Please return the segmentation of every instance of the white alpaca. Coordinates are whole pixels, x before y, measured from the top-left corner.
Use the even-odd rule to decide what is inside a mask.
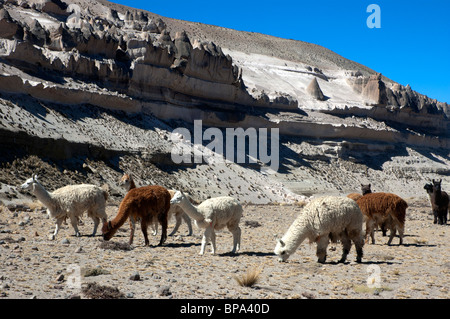
[[[197,226],[205,229],[202,240],[200,255],[204,254],[206,244],[211,241],[212,247],[212,254],[215,254],[216,248],[216,238],[215,231],[223,228],[226,226],[233,236],[233,247],[231,253],[234,254],[240,249],[241,230],[239,224],[243,210],[239,202],[234,198],[225,196],[208,199],[197,206],[194,206],[182,192],[177,191],[171,200],[171,205],[179,205],[183,210],[187,214],[192,218]]]
[[[168,220],[170,220],[172,216],[175,216],[176,222],[175,226],[169,236],[173,236],[178,230],[180,226],[183,218],[188,227],[188,236],[192,236],[192,225],[190,217],[178,206],[171,205],[171,206],[168,212]],[[124,174],[119,182],[120,186],[127,191],[131,189],[136,188],[136,184],[135,184],[131,174]],[[157,235],[158,229],[158,225],[159,223],[156,217],[151,222],[152,231],[152,235]],[[193,205],[196,202],[188,195],[186,195],[190,201]],[[172,198],[176,191],[174,190],[168,190]]]
[[[101,218],[104,224],[107,220],[107,216],[105,211],[106,205],[106,200],[108,197],[108,192],[97,186],[88,184],[70,185],[60,188],[49,194],[39,182],[36,175],[21,184],[22,189],[30,189],[36,197],[47,207],[47,212],[50,217],[56,219],[56,228],[50,239],[55,239],[62,223],[67,218],[69,218],[74,229],[77,237],[81,236],[77,226],[79,218],[86,210],[89,216],[94,220],[94,228],[91,236],[95,236]]]
[[[306,205],[300,214],[290,227],[284,236],[278,241],[274,251],[279,257],[279,261],[286,261],[290,255],[294,253],[300,244],[306,239],[317,244],[317,252],[318,262],[324,263],[326,259],[326,250],[330,239],[334,242],[340,240],[343,246],[342,259],[338,262],[345,262],[348,253],[351,247],[351,240],[355,244],[357,255],[357,262],[361,262],[363,251],[362,247],[364,246],[362,223],[363,225],[363,216],[359,207],[354,200],[346,197],[327,196],[315,199]]]

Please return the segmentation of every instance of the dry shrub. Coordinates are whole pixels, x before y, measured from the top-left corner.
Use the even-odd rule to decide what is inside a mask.
[[[115,287],[103,286],[94,282],[91,282],[82,288],[82,293],[83,293],[85,297],[92,299],[124,299],[125,295],[116,288]]]
[[[258,283],[260,278],[260,275],[262,271],[261,269],[250,269],[248,270],[247,270],[246,274],[241,275],[240,277],[236,277],[236,275],[234,278],[238,283],[240,286],[245,287],[251,287]]]
[[[132,250],[132,247],[127,243],[111,241],[102,241],[99,246],[99,247],[103,249],[118,250],[128,251]]]
[[[101,275],[105,275],[110,274],[110,272],[100,267],[95,267],[97,268],[89,268],[84,271],[84,277],[97,276]]]

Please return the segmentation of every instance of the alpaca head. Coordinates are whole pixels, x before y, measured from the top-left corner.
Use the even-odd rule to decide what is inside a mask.
[[[363,185],[362,183],[361,186],[362,195],[364,195],[372,192],[371,189],[371,184]]]
[[[25,181],[21,186],[22,189],[33,190],[34,186],[34,184],[38,184],[39,183],[37,175],[32,175],[34,176],[30,178]]]
[[[287,251],[286,245],[282,239],[278,239],[277,242],[274,252],[279,258],[278,259],[279,262],[285,262],[290,256],[290,255]]]
[[[109,221],[103,223],[102,230],[103,239],[106,241],[110,240],[113,237],[117,230],[112,227],[111,221]]]
[[[174,195],[170,201],[170,204],[173,205],[180,204],[183,200],[185,197],[185,195],[180,191],[176,191]]]
[[[433,179],[433,190],[436,191],[441,192],[441,185],[442,179],[441,179],[438,181]]]
[[[425,184],[424,188],[427,192],[428,193],[432,193],[433,191],[433,185],[430,183],[426,183],[428,184]]]
[[[126,174],[126,172],[122,177],[119,182],[119,186],[128,191],[130,188],[132,180],[132,178],[130,174]]]

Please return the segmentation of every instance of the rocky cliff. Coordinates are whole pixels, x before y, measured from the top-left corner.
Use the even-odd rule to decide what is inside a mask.
[[[450,124],[448,104],[434,100],[390,80],[370,69],[316,45],[166,18],[148,12],[125,7],[104,1],[74,0],[0,0],[0,132],[3,154],[4,170],[14,158],[23,158],[33,154],[46,161],[55,162],[56,167],[86,168],[89,161],[97,161],[102,169],[85,171],[72,181],[92,178],[112,184],[125,168],[132,170],[142,183],[160,183],[195,191],[200,197],[230,194],[252,202],[296,200],[298,195],[331,192],[350,192],[358,189],[360,182],[370,181],[381,190],[392,191],[400,185],[415,185],[396,192],[419,193],[426,178],[449,175]],[[259,170],[265,163],[248,161],[242,165],[231,163],[218,167],[209,164],[176,166],[170,157],[173,146],[170,133],[177,127],[186,127],[194,133],[193,120],[201,120],[205,128],[259,128],[278,129],[280,134],[280,170],[271,176],[262,175]],[[3,183],[17,185],[24,176],[4,171]],[[335,172],[344,168],[346,179]],[[159,181],[150,177],[150,173],[162,177]],[[156,166],[150,171],[142,166]],[[388,184],[394,175],[396,183]]]

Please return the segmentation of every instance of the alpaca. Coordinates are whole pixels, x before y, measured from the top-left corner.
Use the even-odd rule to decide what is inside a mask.
[[[362,195],[360,196],[354,196],[354,198],[350,197],[356,201],[363,196],[367,194],[372,193],[371,186],[371,184],[361,184],[361,191]],[[388,227],[389,227],[388,222],[390,221],[385,221],[380,224],[376,223],[375,226],[376,229],[380,228],[382,232],[382,236],[386,236]]]
[[[449,197],[447,193],[441,190],[441,185],[442,179],[438,181],[433,179],[433,184],[427,184],[423,187],[426,189],[429,196],[433,212],[434,218],[433,224],[437,223],[444,226],[447,222],[447,218],[449,203]]]
[[[131,231],[130,235],[129,244],[131,245],[133,242],[136,221],[140,218],[141,222],[141,228],[145,241],[145,246],[149,245],[147,230],[148,224],[152,221],[154,216],[156,216],[162,228],[162,233],[159,245],[162,245],[165,241],[167,237],[167,213],[170,207],[170,194],[163,186],[145,186],[144,187],[136,188],[129,190],[120,204],[118,212],[114,219],[104,224],[102,230],[104,240],[110,240],[116,232],[125,222],[130,217],[130,227]]]
[[[211,253],[215,255],[216,247],[216,238],[215,231],[223,228],[226,226],[233,236],[233,247],[231,253],[232,254],[236,253],[240,248],[241,231],[239,224],[243,210],[241,204],[234,198],[226,196],[213,198],[206,200],[196,207],[192,204],[184,193],[177,191],[174,195],[170,202],[173,205],[177,205],[181,207],[185,213],[189,215],[194,221],[197,226],[205,229],[202,240],[200,255],[204,254],[206,244],[211,241],[212,248]]]
[[[326,259],[326,250],[330,239],[334,242],[340,240],[343,246],[343,252],[340,261],[344,263],[351,248],[351,241],[355,246],[357,254],[357,263],[361,262],[363,254],[363,244],[364,246],[362,223],[363,225],[363,216],[358,206],[355,201],[347,197],[329,196],[325,196],[313,200],[305,206],[300,214],[289,228],[282,238],[278,240],[274,252],[279,257],[279,261],[285,262],[296,250],[305,239],[317,243],[317,255],[319,263],[324,263]]]
[[[170,220],[172,216],[175,216],[176,222],[175,226],[169,236],[174,236],[180,226],[183,219],[187,225],[188,229],[188,236],[192,236],[192,225],[190,217],[186,214],[184,212],[179,206],[175,206],[171,205],[168,214],[168,220]],[[119,185],[127,191],[131,189],[136,188],[136,185],[131,175],[125,173],[119,182]],[[157,235],[158,227],[158,221],[156,217],[154,217],[151,223],[152,231],[153,236]],[[169,192],[172,198],[176,191],[168,189]],[[186,195],[193,204],[197,203],[188,195]]]
[[[364,217],[366,224],[366,242],[370,234],[372,240],[372,244],[375,244],[374,231],[375,226],[384,224],[390,228],[390,236],[387,244],[390,245],[397,230],[399,233],[399,245],[401,245],[403,241],[403,237],[406,211],[408,205],[405,200],[394,194],[379,192],[377,193],[370,193],[363,196],[356,201],[364,215]]]
[[[94,220],[94,228],[91,236],[95,236],[101,218],[104,224],[108,218],[105,211],[108,195],[107,191],[97,186],[88,184],[70,185],[60,188],[49,194],[38,180],[37,174],[33,176],[22,184],[22,189],[30,189],[37,198],[41,202],[46,206],[49,217],[56,219],[56,225],[55,230],[51,237],[52,241],[56,238],[62,223],[67,218],[69,218],[74,229],[77,237],[81,236],[77,226],[79,219],[86,210],[89,216]]]
[[[365,195],[369,193],[372,193],[371,188],[371,184],[366,184],[368,185],[361,184],[361,189],[362,195]]]

